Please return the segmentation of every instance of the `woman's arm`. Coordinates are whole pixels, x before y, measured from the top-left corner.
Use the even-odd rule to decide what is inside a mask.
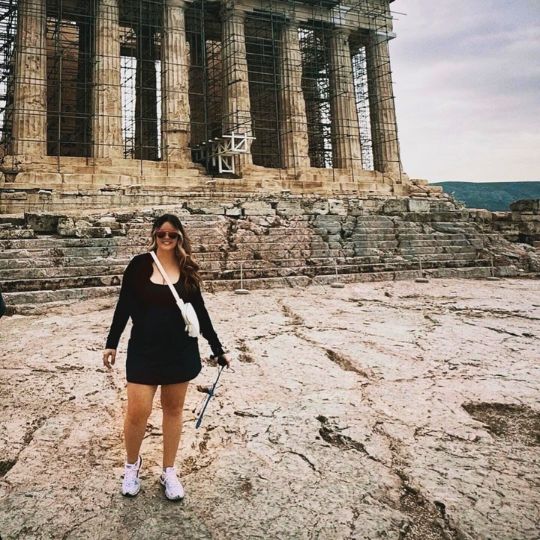
[[[193,295],[191,302],[197,314],[199,322],[201,333],[208,342],[214,355],[217,356],[224,354],[224,350],[220,341],[214,329],[208,312],[204,302],[200,288],[198,286],[197,289]]]
[[[116,349],[129,318],[132,312],[133,294],[133,285],[135,270],[135,259],[133,258],[126,268],[123,275],[119,298],[117,302],[112,322],[106,343],[106,349]]]
[[[2,291],[0,289],[0,317],[1,317],[5,314],[6,310],[6,306],[2,295]]]

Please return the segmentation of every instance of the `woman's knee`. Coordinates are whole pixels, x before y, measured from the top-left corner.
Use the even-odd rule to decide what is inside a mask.
[[[167,388],[162,387],[161,396],[161,404],[164,415],[173,416],[181,416],[183,411],[185,399],[188,383],[180,383],[172,385],[167,385]]]
[[[162,410],[164,415],[174,416],[178,416],[182,415],[184,402],[176,400],[171,401],[167,400],[167,401],[162,402]]]
[[[152,410],[145,407],[135,406],[128,407],[126,417],[127,421],[133,424],[139,424],[147,421]]]

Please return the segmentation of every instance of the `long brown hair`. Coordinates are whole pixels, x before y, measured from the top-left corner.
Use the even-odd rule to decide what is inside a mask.
[[[179,231],[180,235],[175,247],[175,253],[180,269],[180,277],[187,291],[192,291],[201,286],[202,280],[199,271],[200,267],[193,258],[192,253],[191,243],[182,224],[177,216],[172,214],[165,214],[155,219],[153,224],[151,234],[151,244],[149,249],[153,251],[157,251],[157,247],[156,232],[163,224],[167,222],[174,226]]]

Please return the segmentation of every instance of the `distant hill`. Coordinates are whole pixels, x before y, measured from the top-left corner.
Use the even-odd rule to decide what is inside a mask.
[[[438,185],[443,187],[444,191],[450,194],[470,208],[484,208],[493,211],[508,211],[510,203],[522,199],[540,199],[540,181],[492,182],[474,182],[448,181],[446,182],[437,182],[430,185]]]

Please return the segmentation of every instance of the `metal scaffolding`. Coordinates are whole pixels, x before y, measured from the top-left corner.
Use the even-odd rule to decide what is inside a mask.
[[[107,155],[110,147],[117,147],[114,157],[143,161],[172,161],[171,134],[183,132],[187,155],[217,174],[235,173],[238,163],[249,163],[268,168],[339,168],[401,172],[388,42],[394,36],[389,0],[238,0],[178,2],[159,0],[0,0],[0,153],[5,165],[24,148],[45,156],[90,158]],[[27,83],[43,90],[45,112],[29,98],[15,99]],[[28,57],[40,46],[38,53],[45,66],[45,78],[28,69]],[[170,73],[187,76],[185,105],[181,88],[175,88],[167,77]],[[44,28],[44,39],[29,45],[16,32],[37,32]],[[175,39],[184,40],[186,53],[171,60]],[[168,5],[181,6],[184,16],[181,23],[167,13]],[[117,66],[120,75],[106,89],[102,79]],[[24,116],[35,116],[38,127],[33,131],[24,128]],[[101,139],[96,134],[98,114],[108,121]],[[102,45],[108,35],[117,35],[117,49]],[[40,114],[44,115],[46,127],[40,131]],[[46,17],[41,28],[38,17]],[[14,128],[14,114],[20,124]]]

